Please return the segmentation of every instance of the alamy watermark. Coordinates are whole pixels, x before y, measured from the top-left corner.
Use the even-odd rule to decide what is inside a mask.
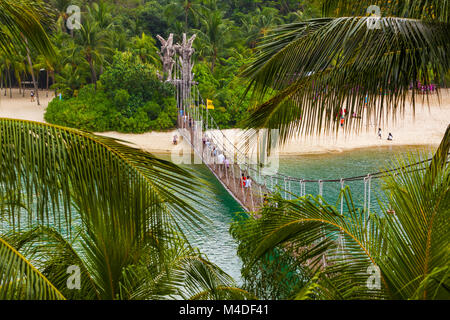
[[[367,273],[369,276],[366,282],[367,288],[370,290],[377,290],[381,289],[381,283],[380,278],[381,280],[381,274],[380,269],[378,266],[374,265],[370,265],[367,269]]]
[[[370,29],[381,29],[381,21],[380,23],[381,15],[381,8],[375,5],[372,5],[368,7],[366,12],[370,15],[367,20],[367,28]]]
[[[66,25],[69,30],[80,29],[81,27],[81,11],[79,6],[75,5],[69,5],[66,10],[67,15],[68,13],[68,18],[66,22]]]
[[[81,288],[81,278],[80,267],[76,265],[72,265],[67,268],[67,269],[66,273],[70,275],[69,276],[66,283],[68,289],[75,289],[80,290]]]

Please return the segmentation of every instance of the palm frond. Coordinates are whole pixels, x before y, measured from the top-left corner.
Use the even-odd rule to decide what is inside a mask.
[[[9,232],[3,235],[4,239],[8,241],[16,250],[21,252],[28,260],[33,261],[33,264],[67,299],[83,299],[87,300],[100,298],[100,294],[96,285],[88,269],[86,268],[85,257],[79,249],[80,245],[78,236],[70,243],[62,235],[52,228],[44,226],[38,226],[22,232]],[[68,287],[67,283],[69,275],[67,270],[71,266],[75,266],[79,268],[80,272],[80,288],[72,289]]]
[[[450,42],[448,24],[438,23],[402,18],[380,18],[380,29],[371,29],[367,27],[368,17],[346,17],[342,18],[314,20],[277,29],[260,48],[261,52],[242,74],[251,78],[249,87],[259,105],[252,110],[245,124],[252,128],[279,128],[282,142],[295,135],[337,131],[339,124],[337,116],[342,108],[347,109],[347,114],[364,115],[365,119],[380,122],[385,111],[394,117],[394,110],[404,111],[407,98],[412,97],[413,108],[420,92],[413,86],[410,92],[411,84],[419,82],[425,84],[440,83],[450,66],[448,51]],[[345,130],[362,128],[363,121],[362,117],[348,119],[345,123]],[[266,100],[268,95],[273,97]]]
[[[448,163],[435,162],[431,171],[427,171],[426,164],[416,170],[410,171],[410,165],[427,155],[411,155],[406,159],[400,159],[391,166],[402,169],[388,172],[383,183],[383,193],[380,197],[381,212],[369,214],[354,207],[349,188],[344,189],[340,194],[345,200],[347,210],[342,214],[333,206],[326,203],[320,196],[316,198],[309,196],[287,201],[275,194],[270,205],[263,209],[262,216],[257,222],[247,222],[246,234],[243,243],[255,243],[256,247],[251,254],[251,259],[247,259],[244,270],[249,269],[268,252],[275,249],[286,250],[294,256],[297,263],[305,267],[310,280],[297,295],[299,298],[311,296],[324,299],[376,299],[380,298],[401,299],[445,299],[449,297],[449,255],[448,241],[450,205],[450,175]],[[367,285],[371,274],[369,267],[379,271],[379,287]]]
[[[109,226],[109,233],[119,229],[125,238],[137,241],[145,237],[149,229],[157,233],[158,228],[169,225],[168,221],[196,226],[201,229],[201,223],[208,221],[186,201],[190,199],[195,203],[200,200],[193,199],[192,192],[199,186],[194,176],[183,169],[166,161],[160,160],[148,153],[119,143],[113,139],[99,136],[73,129],[35,122],[9,119],[0,119],[0,193],[4,198],[9,197],[10,201],[23,202],[32,210],[23,217],[23,210],[12,208],[7,218],[13,228],[20,227],[20,223],[30,225],[37,221],[41,224],[52,225],[59,231],[63,229],[70,234],[73,220],[83,219],[87,226]]]
[[[46,299],[65,299],[64,297],[42,273],[37,270],[30,262],[7,242],[2,238],[0,238],[0,300],[11,299],[30,299],[35,300]]]
[[[380,14],[385,17],[389,16],[404,17],[427,20],[432,20],[449,23],[449,8],[450,2],[447,0],[432,0],[424,1],[420,0],[404,1],[365,0],[325,0],[323,3],[323,13],[328,16],[347,16],[351,15],[356,16],[364,16],[368,14],[367,9],[371,6],[378,6],[380,9]]]
[[[30,45],[46,56],[51,56],[55,53],[52,45],[44,29],[43,25],[49,22],[48,16],[53,11],[50,7],[42,1],[38,0],[29,1],[21,0],[0,0],[0,50],[11,52],[18,48],[24,49],[25,45],[23,41],[23,36],[27,39]],[[13,43],[15,44],[15,48],[10,45]]]

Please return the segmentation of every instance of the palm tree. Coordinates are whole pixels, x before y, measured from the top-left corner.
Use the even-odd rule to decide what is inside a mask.
[[[35,122],[7,119],[0,119],[0,217],[8,232],[0,236],[0,297],[4,299],[125,299],[190,298],[250,297],[246,292],[235,288],[233,280],[188,244],[183,235],[183,225],[198,228],[208,221],[186,201],[198,202],[189,195],[200,186],[200,181],[185,170],[142,151],[122,144],[112,139],[68,128]],[[80,290],[70,290],[67,271],[74,267],[80,271]]]
[[[78,51],[84,56],[89,65],[91,73],[91,82],[96,88],[97,77],[96,64],[102,66],[104,59],[104,55],[112,51],[108,45],[109,38],[107,32],[103,29],[101,29],[99,23],[95,21],[87,20],[83,22],[79,31],[79,35],[76,39],[79,45]]]
[[[276,9],[267,7],[262,10],[258,8],[255,12],[246,16],[242,20],[242,27],[246,34],[246,40],[250,46],[250,48],[254,48],[261,38],[265,37],[272,28],[282,22],[281,18],[277,16],[278,12]]]
[[[412,169],[410,165],[421,159],[413,156],[407,159],[400,159],[393,166],[402,168],[396,172],[387,172],[382,187],[384,192],[380,195],[381,213],[368,213],[354,207],[349,189],[341,193],[347,204],[348,211],[342,214],[335,206],[328,204],[320,197],[307,196],[292,200],[285,200],[277,195],[273,200],[278,206],[270,205],[264,208],[261,219],[247,222],[240,228],[234,227],[234,233],[241,241],[238,251],[241,256],[245,256],[245,272],[249,271],[256,262],[264,258],[266,254],[275,250],[285,250],[295,258],[291,268],[310,279],[300,290],[291,292],[290,298],[336,299],[448,299],[450,295],[448,236],[450,229],[450,168],[448,164],[448,156],[450,148],[450,125],[442,142],[430,164]]]
[[[205,57],[209,57],[211,71],[213,73],[220,53],[225,49],[231,27],[228,20],[223,18],[223,12],[217,9],[217,5],[215,1],[211,1],[209,5],[200,7],[197,11],[198,16],[201,23],[201,29],[197,29],[194,31],[198,34],[200,42],[197,47],[200,56]]]
[[[21,0],[17,1],[5,0],[0,0],[0,20],[1,24],[0,41],[0,50],[10,54],[14,52],[21,51],[26,52],[31,75],[33,79],[38,105],[39,105],[38,87],[34,77],[33,67],[30,55],[30,46],[43,54],[49,56],[53,55],[53,48],[42,26],[42,23],[50,25],[52,10],[45,2],[39,0],[27,1]]]
[[[171,17],[180,17],[181,13],[184,17],[184,25],[182,29],[181,30],[186,33],[189,31],[189,21],[188,23],[189,14],[194,14],[195,16],[195,10],[199,5],[189,0],[183,0],[175,2],[169,3],[165,6],[164,11],[166,16]]]
[[[372,1],[324,0],[324,13],[333,16],[280,26],[267,36],[258,48],[259,53],[242,74],[250,79],[249,89],[258,104],[251,112],[246,123],[248,127],[264,127],[280,129],[282,141],[299,134],[330,132],[339,128],[336,116],[344,105],[349,114],[364,114],[364,119],[352,118],[345,122],[345,130],[360,129],[366,120],[379,121],[385,111],[392,116],[396,110],[405,110],[406,100],[411,97],[413,108],[420,92],[414,86],[410,92],[410,85],[419,81],[425,84],[440,83],[450,68],[449,43],[449,1],[395,1],[388,4],[384,1]],[[375,17],[366,15],[366,11],[370,5],[379,5],[382,17],[373,25]]]
[[[138,36],[132,38],[130,48],[133,53],[138,55],[143,63],[149,63],[153,64],[157,66],[160,64],[160,60],[157,54],[158,50],[155,39],[151,36],[149,36],[144,33],[142,33],[140,37]]]

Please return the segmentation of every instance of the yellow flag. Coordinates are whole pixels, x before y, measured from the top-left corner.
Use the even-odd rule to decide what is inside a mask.
[[[214,109],[214,104],[213,106],[212,100],[207,99],[207,109]]]

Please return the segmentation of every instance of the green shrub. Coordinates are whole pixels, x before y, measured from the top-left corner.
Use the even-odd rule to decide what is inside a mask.
[[[83,130],[100,132],[105,131],[116,131],[130,133],[141,133],[151,130],[166,130],[174,127],[177,119],[176,101],[174,97],[174,87],[170,84],[160,82],[156,75],[154,67],[148,64],[144,64],[128,52],[117,52],[114,57],[113,62],[99,78],[96,91],[93,85],[87,85],[81,88],[76,96],[64,100],[54,99],[49,103],[44,118],[48,122],[65,126],[78,128]]]

